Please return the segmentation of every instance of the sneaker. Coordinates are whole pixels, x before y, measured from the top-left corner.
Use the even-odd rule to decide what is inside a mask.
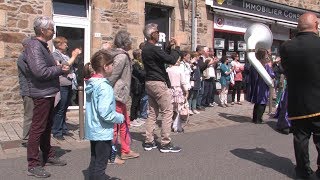
[[[242,105],[242,103],[241,102],[237,102],[238,105]]]
[[[137,119],[133,120],[131,123],[130,121],[130,125],[134,127],[138,127],[142,125],[140,122],[139,123]]]
[[[230,107],[230,105],[229,104],[225,104],[226,107]]]
[[[189,110],[189,115],[193,115],[194,113],[193,114],[192,110]]]
[[[193,113],[196,114],[200,114],[200,112],[196,110],[192,110]]]
[[[226,105],[224,104],[219,105],[224,108],[226,108]]]
[[[181,151],[181,148],[177,146],[173,146],[173,145],[171,142],[165,145],[162,145],[160,149],[160,152],[165,153],[172,152],[176,153]]]
[[[121,156],[122,161],[123,160],[137,158],[141,155],[140,154],[135,152],[131,150],[130,152],[126,154],[127,153],[122,153]]]
[[[111,161],[109,158],[108,163],[109,164],[116,164],[121,165],[125,163],[125,160],[120,159],[118,156],[113,160],[115,161]]]
[[[29,168],[27,172],[27,175],[30,176],[34,176],[38,178],[47,178],[51,176],[51,174],[44,169],[44,168],[40,166],[36,166],[36,167]]]
[[[234,105],[236,103],[232,102],[231,101],[231,105]]]
[[[61,158],[55,157],[49,157],[46,163],[47,166],[63,166],[67,165],[67,162],[64,160],[59,159]]]
[[[157,146],[155,142],[154,141],[150,143],[143,143],[143,147],[145,151],[149,151],[153,149],[157,148]]]
[[[66,139],[62,136],[64,135],[59,135],[55,136],[54,134],[53,138],[55,138],[57,140],[62,141]]]
[[[212,103],[214,106],[219,105],[217,103],[214,102]]]
[[[211,103],[207,106],[211,107],[214,107],[214,104]]]
[[[205,111],[205,107],[201,106],[196,108],[196,109],[200,111]]]

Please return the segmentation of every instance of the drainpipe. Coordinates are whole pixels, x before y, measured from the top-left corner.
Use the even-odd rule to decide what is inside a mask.
[[[195,10],[195,0],[192,0],[192,16],[191,20],[192,18],[191,22],[192,20],[191,24],[192,28],[191,29],[191,47],[192,51],[195,51],[196,49],[196,25]]]

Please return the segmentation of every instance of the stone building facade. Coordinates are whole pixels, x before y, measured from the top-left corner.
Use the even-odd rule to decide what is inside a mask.
[[[133,48],[137,48],[140,42],[144,41],[142,30],[145,24],[146,13],[145,10],[146,5],[164,7],[170,10],[169,35],[178,38],[183,49],[190,49],[191,45],[191,0],[83,0],[86,4],[88,16],[76,19],[77,22],[84,22],[85,34],[85,62],[89,61],[90,54],[98,50],[103,42],[112,41],[115,34],[118,30],[123,29],[130,32],[134,41]],[[23,112],[22,100],[19,94],[19,86],[18,82],[16,61],[22,49],[21,41],[25,38],[33,35],[33,21],[35,17],[42,15],[53,17],[54,21],[58,21],[59,26],[63,26],[67,21],[63,21],[69,17],[55,14],[54,4],[55,0],[0,0],[0,100],[0,121],[22,120]],[[213,40],[213,17],[210,12],[210,8],[205,4],[205,0],[195,0],[196,4],[197,30],[197,44],[206,45],[212,48]],[[317,0],[273,0],[271,1],[286,5],[320,12],[320,2]],[[65,0],[55,2],[69,2]],[[74,17],[70,17],[71,21]]]

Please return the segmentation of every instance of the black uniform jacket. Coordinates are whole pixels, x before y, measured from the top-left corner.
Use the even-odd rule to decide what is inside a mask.
[[[315,33],[311,32],[299,32],[296,37],[282,44],[280,48],[281,63],[284,69],[287,78],[288,90],[288,115],[290,120],[306,119],[311,117],[320,116],[320,38]]]

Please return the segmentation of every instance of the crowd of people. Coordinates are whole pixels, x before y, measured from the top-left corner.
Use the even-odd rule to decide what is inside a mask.
[[[89,168],[89,179],[99,180],[105,178],[105,171],[108,163],[123,164],[127,159],[138,158],[140,154],[131,149],[130,126],[140,126],[145,123],[146,136],[143,145],[144,150],[149,151],[158,147],[161,153],[180,152],[182,148],[173,144],[170,134],[174,132],[184,132],[182,120],[219,104],[223,108],[241,105],[240,96],[244,85],[246,85],[246,100],[254,104],[252,122],[258,124],[263,123],[263,115],[269,99],[269,87],[254,67],[242,64],[237,53],[231,54],[232,62],[225,56],[218,58],[211,49],[205,46],[197,46],[196,51],[181,51],[178,39],[171,38],[168,44],[163,49],[155,44],[159,41],[159,32],[157,24],[151,23],[146,25],[143,31],[146,42],[141,43],[139,48],[132,50],[132,40],[129,32],[122,30],[116,33],[113,43],[103,43],[101,49],[95,53],[84,67],[84,80],[86,84],[85,139],[90,141],[91,154]],[[23,41],[24,50],[18,60],[19,81],[25,109],[25,115],[23,133],[24,144],[27,148],[28,175],[45,178],[51,175],[43,168],[47,164],[63,166],[68,163],[58,158],[50,142],[51,134],[58,140],[64,140],[64,136],[70,135],[66,123],[66,113],[71,100],[72,90],[77,85],[73,65],[82,50],[78,48],[73,50],[70,58],[66,52],[69,43],[66,38],[59,36],[53,39],[55,51],[51,54],[47,42],[53,38],[54,33],[54,23],[50,18],[42,16],[36,18],[34,22],[35,36]],[[259,49],[255,52],[257,58],[275,82],[278,130],[286,134],[293,132],[297,163],[296,172],[299,177],[310,177],[313,173],[309,166],[308,148],[307,141],[312,134],[319,154],[319,113],[315,102],[318,92],[315,85],[320,81],[306,81],[302,78],[312,79],[318,70],[310,63],[320,58],[317,52],[312,51],[313,57],[294,48],[300,43],[305,45],[304,50],[308,52],[320,44],[319,38],[315,38],[314,14],[306,13],[300,17],[298,28],[300,32],[294,40],[284,43],[281,47],[280,56],[273,62],[268,49]],[[310,72],[305,72],[303,77],[294,71],[299,71],[297,57],[308,58]],[[159,114],[162,118],[160,143],[155,141],[154,132]],[[217,81],[221,86],[218,103],[215,100]],[[229,88],[232,88],[231,102],[228,102]],[[295,83],[304,81],[304,87]],[[306,121],[294,121],[297,119],[310,119]],[[305,100],[312,101],[311,105],[306,104]],[[39,147],[42,152],[42,157],[40,160]],[[131,49],[133,58],[128,54]],[[309,41],[314,43],[304,44]],[[307,98],[304,93],[308,94]]]

